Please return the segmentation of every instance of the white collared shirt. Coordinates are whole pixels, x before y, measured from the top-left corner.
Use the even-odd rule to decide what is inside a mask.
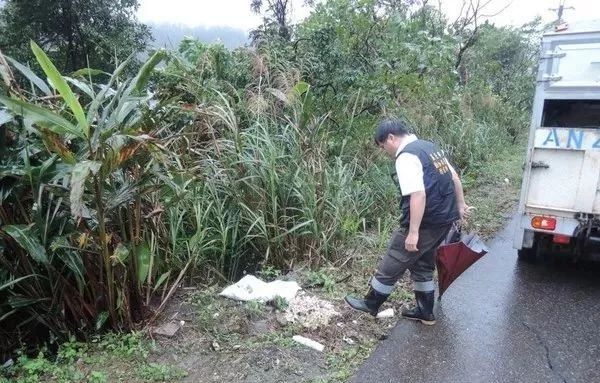
[[[395,162],[395,166],[401,191],[403,196],[409,195],[419,191],[425,191],[423,175],[423,165],[416,155],[409,153],[403,153],[399,156],[397,155],[409,144],[419,139],[413,134],[405,136],[401,144],[397,150],[396,155],[398,156]]]

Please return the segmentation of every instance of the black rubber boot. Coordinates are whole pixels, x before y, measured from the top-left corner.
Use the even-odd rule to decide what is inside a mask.
[[[415,320],[419,321],[424,324],[429,325],[435,325],[435,317],[433,311],[435,295],[434,291],[425,292],[419,291],[414,291],[415,296],[416,300],[416,307],[406,310],[402,310],[402,316],[407,319]]]
[[[354,309],[369,313],[373,316],[376,316],[381,305],[385,302],[389,295],[385,295],[380,293],[376,291],[371,287],[368,292],[364,298],[357,298],[349,295],[345,297],[345,301]]]

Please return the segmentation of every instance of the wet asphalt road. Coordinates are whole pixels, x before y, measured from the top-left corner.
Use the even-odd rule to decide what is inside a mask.
[[[387,339],[382,341],[351,382],[409,382],[413,383],[494,382],[600,382],[600,267],[596,265],[531,265],[518,261],[512,246],[513,222],[490,243],[490,253],[464,273],[449,289],[436,309],[438,323],[431,327],[406,320],[400,320]]]

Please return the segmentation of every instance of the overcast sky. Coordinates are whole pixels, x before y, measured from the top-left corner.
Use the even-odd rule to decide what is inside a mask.
[[[189,26],[229,26],[239,28],[247,31],[260,24],[260,18],[250,12],[250,0],[140,0],[140,8],[138,14],[141,21],[149,22],[183,24]],[[546,21],[550,21],[555,17],[556,13],[547,9],[557,7],[561,0],[493,0],[483,13],[492,15],[504,9],[500,14],[491,19],[498,24],[521,25],[531,20],[537,15],[541,15]],[[566,0],[567,6],[573,6],[576,10],[567,10],[564,17],[571,22],[592,19],[600,19],[600,0]],[[456,17],[463,0],[441,0],[443,10],[451,19]],[[292,0],[293,6],[293,17],[296,22],[308,14],[308,10],[302,6],[303,0]],[[437,4],[439,0],[429,0],[433,4]]]

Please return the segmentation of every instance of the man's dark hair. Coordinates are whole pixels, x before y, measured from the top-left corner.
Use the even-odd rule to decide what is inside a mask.
[[[403,121],[395,119],[388,119],[380,122],[376,130],[374,138],[377,145],[384,143],[390,134],[397,136],[403,136],[409,134],[409,131],[406,125]]]

